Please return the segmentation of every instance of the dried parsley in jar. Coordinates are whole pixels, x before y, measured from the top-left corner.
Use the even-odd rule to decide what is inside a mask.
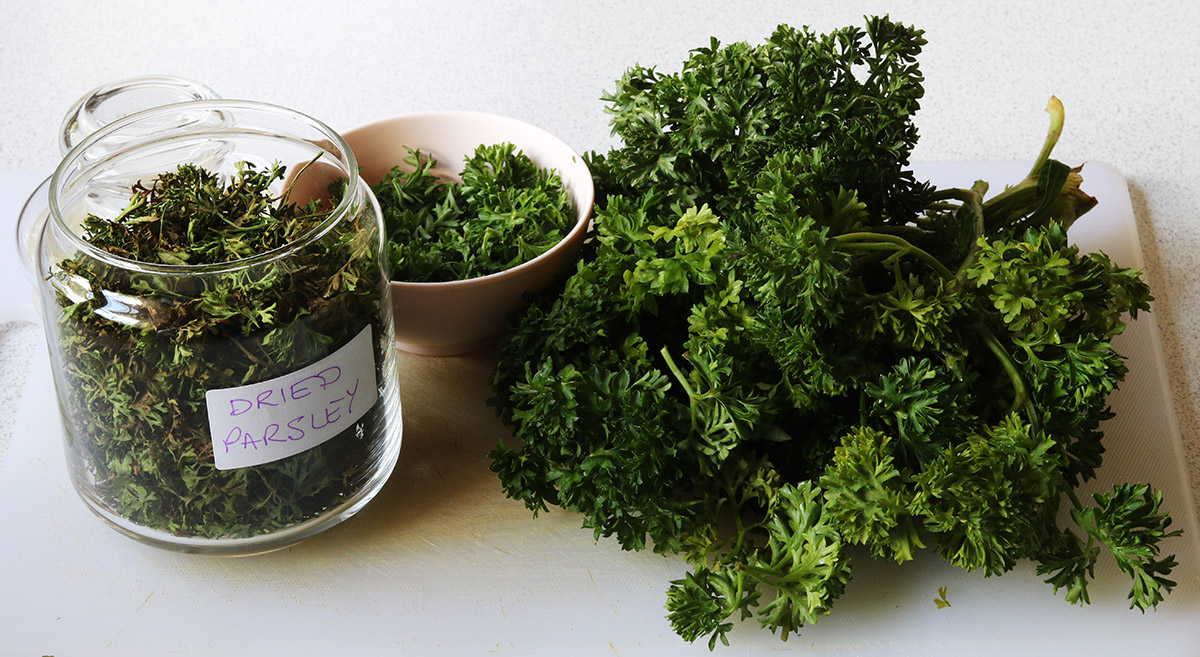
[[[246,553],[283,547],[351,516],[379,490],[395,464],[400,444],[400,418],[393,349],[391,305],[378,204],[358,175],[354,155],[335,132],[309,117],[279,107],[241,101],[198,101],[154,109],[111,124],[87,139],[64,159],[51,182],[51,214],[38,255],[40,270],[47,273],[40,295],[65,431],[67,460],[74,485],[91,508],[123,532],[161,546],[195,552]]]

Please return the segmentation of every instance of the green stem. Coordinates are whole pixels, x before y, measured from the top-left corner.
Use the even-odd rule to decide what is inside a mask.
[[[871,231],[876,233],[895,236],[902,236],[906,234],[918,237],[924,237],[928,235],[926,231],[916,226],[910,225],[898,225],[894,226],[880,226],[872,227]]]
[[[733,516],[736,527],[736,538],[733,543],[729,553],[736,554],[740,553],[746,540],[747,529],[741,515],[741,509],[740,504],[735,504]],[[729,491],[729,487],[725,487],[732,495],[733,491]]]
[[[666,346],[664,346],[660,351],[669,368],[681,385],[690,399],[695,399],[695,394],[688,384],[685,376],[680,368],[676,364]]]
[[[1021,375],[1011,357],[990,329],[982,324],[977,324],[976,330],[984,340],[984,342],[997,358],[1009,378],[1014,390],[1014,397],[1010,412],[1023,411],[1027,417],[1030,424],[1035,430],[1040,431],[1040,422],[1028,393],[1028,389]]]
[[[689,405],[689,413],[691,420],[693,432],[700,433],[696,423],[697,411],[697,398],[693,390],[688,384],[685,376],[680,368],[676,364],[665,345],[660,351],[669,368],[684,390],[688,397]]]
[[[842,247],[848,250],[867,251],[889,250],[894,251],[900,256],[911,254],[927,264],[937,273],[944,278],[949,279],[954,278],[954,274],[943,264],[932,255],[900,237],[876,232],[855,232],[835,236],[834,240]]]
[[[1065,490],[1068,497],[1076,509],[1082,510],[1083,505],[1073,489],[1068,486]],[[1089,542],[1092,540],[1089,534]]]
[[[1063,105],[1056,97],[1052,96],[1046,108],[1051,118],[1051,124],[1041,150],[1026,178],[1018,183],[1008,187],[984,204],[986,224],[989,230],[994,231],[1003,228],[1014,220],[1033,210],[1041,203],[1041,195],[1038,189],[1039,174],[1047,161],[1061,134],[1065,118]]]
[[[274,201],[282,201],[288,197],[299,180],[304,174],[306,170],[316,162],[326,153],[323,149],[313,158],[304,164],[294,177],[291,180],[284,191],[272,200]]]
[[[934,196],[940,199],[960,201],[964,205],[970,206],[982,222],[983,207],[982,209],[983,200],[982,200],[988,189],[988,183],[985,181],[976,181],[970,189],[954,188],[939,190]]]
[[[1065,119],[1065,110],[1060,100],[1056,96],[1051,96],[1045,111],[1051,115],[1051,125],[1041,151],[1028,176],[1035,178],[1039,175],[1042,167],[1048,159],[1062,132]]]
[[[988,189],[988,183],[984,181],[976,181],[970,190],[961,190],[964,206],[968,206],[975,217],[973,237],[968,247],[967,253],[955,274],[960,275],[977,260],[980,247],[980,239],[984,237],[986,228],[984,218],[983,199]]]
[[[136,194],[131,200],[125,209],[123,209],[121,213],[111,220],[111,223],[117,223],[121,222],[134,211],[145,205],[146,201],[146,197],[141,194]]]
[[[986,229],[993,233],[1005,227],[1014,220],[1023,216],[1040,204],[1041,196],[1038,191],[1038,181],[1036,176],[1031,178],[1026,178],[1014,185],[1007,187],[1004,191],[989,199],[983,205]]]

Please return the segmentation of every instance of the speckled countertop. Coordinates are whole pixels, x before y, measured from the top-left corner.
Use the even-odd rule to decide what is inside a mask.
[[[1111,163],[1128,178],[1163,342],[1194,495],[1200,490],[1200,370],[1200,148],[1200,5],[1188,2],[823,2],[658,2],[595,0],[588,2],[356,2],[351,6],[325,2],[263,2],[143,3],[116,0],[105,2],[5,2],[0,54],[0,171],[50,171],[57,162],[56,132],[62,113],[80,94],[104,82],[136,75],[166,73],[204,81],[226,97],[255,99],[293,107],[342,130],[394,114],[425,109],[471,109],[510,115],[547,128],[581,151],[607,148],[612,143],[599,95],[633,62],[673,70],[693,48],[710,39],[760,41],[780,22],[826,30],[860,22],[863,15],[883,13],[925,29],[929,43],[921,60],[928,92],[917,120],[922,136],[914,160],[1030,159],[1042,142],[1045,100],[1054,93],[1065,102],[1068,124],[1055,156],[1069,162],[1096,160]],[[0,405],[13,405],[36,341],[32,326],[9,324],[0,329]],[[0,451],[11,430],[0,422]]]

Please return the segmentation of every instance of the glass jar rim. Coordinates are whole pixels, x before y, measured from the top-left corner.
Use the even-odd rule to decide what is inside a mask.
[[[164,102],[156,98],[151,104],[142,104],[141,109],[148,109],[168,104],[193,100],[213,100],[220,99],[219,95],[205,83],[177,76],[157,74],[137,76],[110,81],[94,88],[76,100],[64,116],[59,130],[60,154],[65,157],[70,150],[87,136],[111,122],[140,110],[122,112],[112,120],[105,120],[102,113],[97,117],[97,112],[116,101],[129,102],[129,95],[150,93],[175,95],[175,99]]]
[[[318,240],[345,217],[359,192],[365,185],[358,173],[357,158],[341,135],[323,122],[308,115],[283,106],[257,101],[230,99],[206,99],[173,103],[139,111],[107,124],[78,143],[64,157],[50,178],[48,196],[50,218],[72,246],[91,258],[120,268],[153,274],[173,276],[223,273],[242,270],[281,259],[301,248]],[[340,201],[321,222],[299,237],[278,247],[242,258],[222,262],[199,264],[182,264],[151,263],[114,254],[93,244],[65,223],[59,202],[59,193],[69,171],[79,162],[87,151],[111,136],[133,125],[164,115],[186,110],[235,111],[256,111],[283,116],[314,129],[339,151],[325,150],[335,156],[346,172],[347,188]],[[200,132],[179,132],[171,137],[200,136]],[[296,141],[313,141],[296,137]]]

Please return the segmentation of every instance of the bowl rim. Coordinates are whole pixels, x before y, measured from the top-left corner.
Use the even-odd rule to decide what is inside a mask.
[[[366,123],[341,133],[344,140],[349,142],[353,133],[384,128],[395,124],[419,120],[442,119],[462,120],[469,119],[482,119],[515,125],[531,131],[564,148],[586,173],[586,177],[582,180],[586,185],[581,195],[586,202],[586,210],[576,206],[576,221],[573,227],[553,246],[534,258],[504,270],[470,278],[448,281],[414,281],[390,280],[390,286],[413,286],[430,289],[441,287],[456,287],[461,288],[487,284],[502,278],[508,278],[528,269],[534,269],[540,261],[547,260],[555,254],[564,250],[590,228],[595,202],[595,183],[593,175],[584,158],[572,147],[559,137],[536,125],[511,117],[493,113],[463,110],[426,110],[397,115]],[[561,179],[563,170],[555,168]],[[571,197],[575,198],[575,189],[573,185]]]

